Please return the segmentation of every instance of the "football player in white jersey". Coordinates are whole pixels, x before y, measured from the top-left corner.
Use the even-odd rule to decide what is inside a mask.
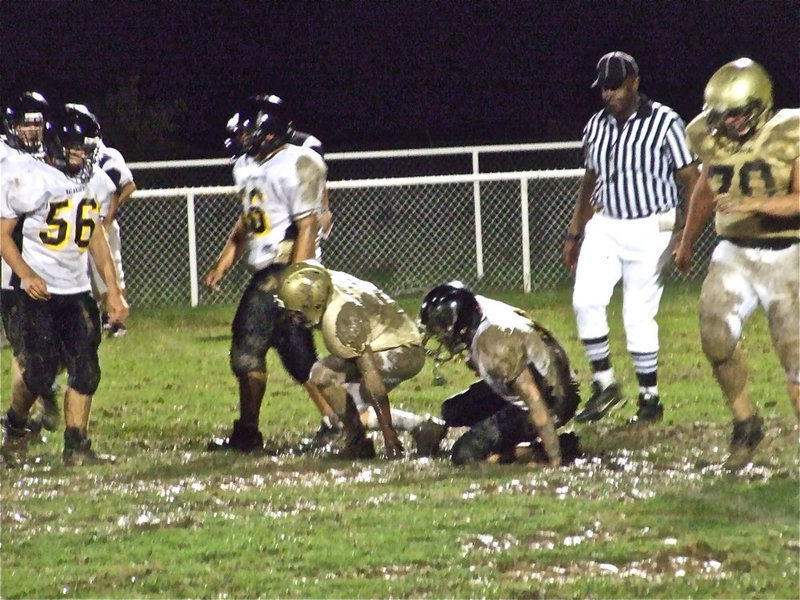
[[[0,149],[0,165],[7,156],[26,156],[31,160],[44,159],[44,141],[46,136],[52,137],[53,133],[52,112],[48,102],[41,93],[33,91],[23,93],[5,109],[3,117],[3,126],[5,134]],[[12,382],[21,381],[24,356],[22,348],[18,310],[19,306],[19,281],[5,261],[0,259],[0,317],[14,355],[11,366]],[[28,426],[34,433],[44,428],[51,431],[57,428],[59,417],[58,407],[55,397],[55,390],[50,390],[47,395],[40,398],[29,418]],[[22,243],[22,221],[19,221],[13,233],[14,240],[20,247]]]
[[[318,138],[308,133],[296,130],[289,116],[286,104],[279,96],[272,94],[261,94],[248,97],[241,105],[239,111],[230,118],[227,125],[228,136],[224,144],[238,157],[247,156],[245,149],[250,146],[251,142],[253,124],[262,110],[273,112],[281,115],[289,122],[288,143],[309,148],[315,151],[324,159],[325,155],[322,143]],[[333,218],[329,204],[329,195],[327,185],[323,193],[322,210],[319,216],[320,228],[320,237],[325,240],[330,234],[333,224]],[[252,157],[237,160],[234,166],[234,179],[237,180],[237,170],[246,168],[254,161]]]
[[[310,370],[317,358],[311,333],[293,320],[277,301],[277,286],[281,272],[289,264],[316,257],[318,249],[319,218],[328,169],[319,154],[308,148],[289,144],[291,126],[283,112],[273,110],[265,104],[248,124],[248,139],[238,147],[244,154],[238,159],[233,171],[236,184],[240,191],[242,210],[215,264],[205,277],[205,285],[218,291],[220,279],[245,252],[247,267],[254,274],[241,299],[233,321],[230,365],[239,385],[239,418],[234,421],[232,434],[226,440],[213,440],[208,446],[209,450],[226,449],[249,452],[263,448],[263,437],[259,430],[259,416],[267,380],[266,353],[274,346],[289,374],[305,388],[322,412],[332,419],[337,418],[316,387],[309,379]]]
[[[314,260],[289,266],[283,275],[278,296],[287,309],[302,315],[302,321],[310,328],[319,327],[330,355],[317,361],[311,369],[311,380],[316,383],[343,423],[345,431],[345,447],[341,456],[356,458],[371,458],[376,455],[372,441],[366,437],[365,427],[382,430],[387,458],[400,458],[404,450],[395,429],[409,431],[416,442],[418,455],[431,456],[438,453],[440,444],[448,429],[439,419],[425,418],[390,407],[388,393],[404,381],[413,377],[424,367],[425,355],[417,325],[392,299],[374,285],[339,271],[327,270]]]
[[[676,267],[687,273],[693,254],[693,246],[704,227],[713,217],[720,240],[713,253],[700,296],[699,316],[702,347],[733,416],[733,432],[725,467],[735,471],[747,465],[764,436],[763,422],[750,398],[747,372],[741,339],[745,322],[760,304],[768,319],[773,346],[784,370],[790,400],[800,420],[800,109],[773,110],[772,82],[764,67],[746,57],[721,66],[711,77],[705,89],[705,109],[687,126],[687,140],[703,163],[700,179],[693,193],[681,242],[675,253]]]
[[[124,294],[126,290],[122,260],[120,227],[116,219],[119,208],[132,195],[136,188],[133,176],[122,155],[119,151],[104,144],[100,125],[96,117],[84,104],[66,104],[71,109],[84,114],[86,136],[97,140],[93,158],[97,164],[114,182],[116,190],[109,202],[102,205],[100,209],[101,220],[105,229],[115,265],[120,286]],[[92,292],[103,311],[101,315],[104,329],[108,329],[110,337],[121,337],[127,333],[126,326],[121,324],[110,324],[104,308],[107,289],[93,261],[90,260]]]
[[[518,444],[529,443],[542,450],[540,459],[552,466],[562,465],[562,442],[566,446],[564,454],[575,452],[573,437],[564,435],[560,440],[554,431],[572,418],[580,401],[579,387],[564,350],[551,333],[533,321],[521,310],[491,299],[474,294],[458,281],[434,287],[425,297],[420,308],[420,321],[426,347],[432,339],[439,343],[439,349],[430,352],[439,363],[464,353],[466,364],[482,378],[467,390],[448,399],[442,404],[442,416],[449,427],[467,426],[471,429],[454,443],[451,458],[455,464],[465,464],[488,460],[507,460],[514,457]]]
[[[112,321],[124,322],[128,315],[128,308],[119,287],[105,234],[99,223],[99,204],[114,192],[114,184],[102,171],[94,169],[90,154],[90,141],[86,139],[74,114],[67,110],[58,131],[60,144],[44,148],[56,168],[43,161],[4,160],[2,188],[0,192],[0,252],[21,282],[20,328],[25,357],[25,365],[21,385],[14,387],[10,407],[3,418],[3,457],[12,460],[25,452],[28,433],[26,426],[28,414],[36,398],[51,389],[59,369],[64,365],[68,374],[68,385],[64,399],[65,426],[63,460],[67,466],[105,461],[109,458],[94,452],[87,434],[92,397],[100,382],[100,370],[97,350],[100,342],[100,323],[98,307],[91,297],[87,261],[90,253],[109,286],[108,306]],[[12,239],[13,229],[21,217],[25,217],[22,251]]]

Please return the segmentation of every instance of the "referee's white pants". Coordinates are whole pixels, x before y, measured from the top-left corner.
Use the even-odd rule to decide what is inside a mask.
[[[616,285],[621,279],[623,288],[623,320],[629,352],[636,353],[658,352],[659,346],[656,318],[663,289],[662,271],[668,260],[675,219],[675,209],[668,212],[639,219],[613,219],[597,213],[588,221],[576,269],[576,278],[573,293],[573,308],[575,312],[578,332],[580,339],[592,339],[607,336],[609,332],[606,310]]]

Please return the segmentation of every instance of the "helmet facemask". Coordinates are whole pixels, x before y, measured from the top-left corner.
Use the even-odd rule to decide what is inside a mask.
[[[773,105],[772,82],[767,72],[762,66],[747,58],[742,58],[724,65],[716,71],[708,81],[704,94],[704,108],[709,133],[723,143],[737,145],[745,142],[754,136],[772,116]]]
[[[753,100],[745,106],[726,110],[709,110],[707,120],[710,132],[716,137],[723,136],[733,141],[744,142],[754,135],[769,118],[769,111],[760,100]]]
[[[435,365],[439,365],[467,352],[482,316],[480,308],[473,294],[459,282],[452,282],[433,289],[425,296],[420,309],[419,328],[423,335],[423,344],[427,355],[433,358]],[[435,346],[428,348],[430,341],[436,342]]]
[[[52,132],[52,124],[49,119],[50,111],[49,103],[39,92],[25,92],[13,103],[6,107],[3,119],[3,125],[7,135],[7,141],[10,146],[22,152],[33,155],[39,158],[44,158],[48,141],[47,135]]]

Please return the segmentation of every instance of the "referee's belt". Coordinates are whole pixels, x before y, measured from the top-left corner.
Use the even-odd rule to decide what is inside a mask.
[[[800,243],[800,238],[795,237],[781,238],[739,238],[721,237],[721,239],[728,241],[733,244],[745,248],[749,248],[773,250],[783,250],[796,244]]]

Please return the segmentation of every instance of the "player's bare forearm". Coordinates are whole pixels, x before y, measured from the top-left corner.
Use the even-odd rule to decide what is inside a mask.
[[[708,176],[709,168],[704,165],[701,173],[695,185],[690,198],[688,206],[686,221],[681,242],[693,247],[696,241],[703,229],[713,217],[714,211],[714,194],[709,184]]]
[[[795,193],[778,196],[734,197],[728,194],[717,195],[715,199],[715,209],[722,213],[758,213],[775,217],[792,217],[800,215],[800,195]]]
[[[10,219],[2,218],[0,222],[0,254],[14,273],[20,278],[22,288],[33,298],[39,300],[47,300],[50,296],[46,284],[31,267],[27,264],[12,237],[12,233],[17,223],[17,219]]]
[[[692,163],[675,172],[675,177],[681,188],[681,198],[684,208],[688,210],[693,192],[700,177],[700,170],[697,163]]]
[[[548,457],[549,462],[551,466],[559,466],[561,462],[560,448],[552,417],[539,388],[528,369],[524,369],[518,378],[513,382],[513,387],[529,408],[529,416],[538,433]]]
[[[357,365],[362,376],[363,386],[366,392],[367,400],[374,409],[384,438],[387,457],[392,458],[398,458],[402,456],[403,448],[392,423],[390,405],[386,388],[377,366],[373,352],[368,347],[363,354],[356,360]]]
[[[109,291],[109,297],[113,294],[121,296],[122,294],[106,233],[104,227],[95,227],[89,242],[88,249],[95,265],[102,279]]]
[[[295,221],[298,232],[293,249],[292,262],[293,263],[316,258],[316,241],[319,224],[318,218],[316,214],[310,214]]]

